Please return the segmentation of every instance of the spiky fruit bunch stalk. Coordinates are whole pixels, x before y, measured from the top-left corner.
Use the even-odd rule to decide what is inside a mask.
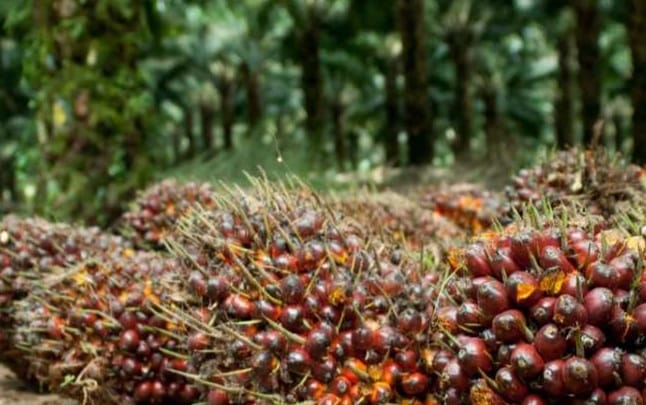
[[[423,247],[436,247],[441,248],[453,240],[465,238],[464,232],[449,220],[438,213],[424,209],[418,204],[399,194],[392,192],[385,192],[375,193],[366,191],[358,195],[346,195],[331,199],[329,204],[332,211],[356,222],[359,227],[376,236],[380,240],[402,245],[418,250]]]
[[[193,330],[187,338],[187,345],[196,352],[190,362],[197,373],[182,374],[210,389],[202,399],[209,404],[237,404],[306,401],[324,404],[390,403],[433,403],[430,395],[434,375],[424,357],[438,276],[422,268],[420,260],[371,239],[350,222],[338,218],[308,189],[282,190],[280,185],[258,182],[249,192],[235,191],[218,196],[215,210],[197,211],[183,220],[178,229],[183,236],[175,245],[177,252],[186,252],[188,261],[198,268],[188,279],[189,288],[203,301],[203,318],[172,310],[165,311],[169,320],[191,325]]]
[[[450,259],[454,272],[445,292],[455,299],[452,304],[437,309],[437,313],[447,315],[441,318],[442,336],[440,341],[453,350],[450,360],[442,372],[440,384],[446,403],[517,403],[522,404],[577,403],[641,403],[646,374],[644,343],[646,336],[646,322],[642,322],[646,308],[646,278],[644,271],[644,237],[623,238],[619,232],[606,231],[597,233],[564,224],[542,228],[517,229],[506,234],[489,234],[487,238],[453,252]]]
[[[34,284],[39,282],[47,274],[58,268],[77,263],[99,254],[120,256],[131,250],[131,246],[123,238],[109,235],[96,228],[84,228],[52,223],[36,218],[25,219],[10,215],[3,218],[0,224],[0,361],[14,361],[13,356],[17,354],[8,347],[9,337],[13,324],[14,302],[26,296]]]
[[[198,205],[211,208],[213,204],[212,195],[214,191],[210,184],[190,182],[183,184],[173,179],[168,179],[153,185],[145,190],[141,194],[131,205],[130,210],[123,215],[119,224],[122,233],[134,241],[138,247],[151,247],[157,249],[164,247],[164,238],[173,228],[178,219],[192,207]]]
[[[24,351],[22,377],[36,381],[54,392],[85,401],[95,401],[102,404],[192,404],[200,393],[183,377],[168,370],[188,371],[187,351],[182,338],[182,325],[171,323],[156,314],[155,308],[162,303],[170,307],[188,304],[179,287],[187,275],[179,261],[162,257],[152,253],[133,252],[127,257],[115,257],[90,260],[80,265],[67,268],[42,280],[26,298],[16,303],[16,329],[12,343],[19,349]]]
[[[437,213],[448,218],[461,228],[473,234],[476,234],[490,228],[494,222],[500,215],[502,204],[500,200],[495,194],[483,190],[479,187],[471,184],[460,184],[449,187],[443,187],[426,194],[422,198],[421,205],[433,210]]]
[[[629,205],[633,202],[643,201],[646,194],[646,171],[642,168],[624,163],[612,158],[603,150],[590,150],[582,151],[575,148],[565,151],[560,151],[540,165],[522,170],[512,178],[512,184],[505,189],[509,201],[508,216],[512,210],[522,211],[526,202],[541,203],[545,200],[552,206],[576,200],[590,213],[602,215],[606,218],[619,210],[623,209],[622,205]]]

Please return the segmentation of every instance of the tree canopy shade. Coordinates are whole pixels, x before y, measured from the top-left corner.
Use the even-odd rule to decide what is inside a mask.
[[[578,0],[569,3],[553,0],[480,1],[470,0],[387,0],[380,2],[361,0],[34,0],[0,3],[0,172],[3,205],[64,217],[75,214],[91,222],[109,222],[136,188],[154,177],[231,159],[245,164],[236,171],[283,160],[290,171],[325,174],[387,166],[447,165],[453,162],[502,161],[510,164],[535,151],[595,141],[643,163],[646,158],[646,50],[644,6],[641,1]],[[261,152],[255,162],[241,157],[253,151]]]

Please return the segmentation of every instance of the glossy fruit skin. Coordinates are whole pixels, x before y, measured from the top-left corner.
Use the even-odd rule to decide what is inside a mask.
[[[595,365],[586,359],[579,357],[573,356],[565,360],[563,371],[563,380],[566,392],[577,395],[583,395],[591,393],[598,385],[598,373]]]

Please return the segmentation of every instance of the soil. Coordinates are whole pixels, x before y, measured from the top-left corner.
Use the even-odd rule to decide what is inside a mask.
[[[37,390],[27,386],[15,377],[12,372],[0,365],[0,405],[78,405],[76,401],[65,399],[55,395],[38,393]]]

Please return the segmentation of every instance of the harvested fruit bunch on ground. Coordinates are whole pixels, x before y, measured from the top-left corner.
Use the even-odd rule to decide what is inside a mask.
[[[323,404],[394,403],[423,403],[432,391],[434,373],[425,365],[423,354],[428,344],[429,323],[436,297],[434,288],[439,278],[437,274],[421,268],[422,261],[367,237],[350,221],[339,219],[308,189],[282,190],[280,185],[259,182],[248,193],[238,192],[218,196],[217,209],[203,212],[196,211],[182,220],[177,230],[184,237],[175,244],[177,252],[199,252],[199,256],[190,256],[188,261],[199,268],[189,277],[188,284],[194,295],[202,299],[204,307],[191,314],[170,309],[166,311],[169,320],[188,324],[193,327],[186,339],[188,347],[196,352],[189,364],[198,372],[185,374],[209,389],[201,400],[209,404],[239,404],[306,401]]]
[[[488,191],[484,191],[480,187],[470,184],[460,184],[447,187],[442,187],[423,196],[421,205],[431,209],[435,212],[450,219],[461,228],[473,234],[477,234],[491,227],[494,222],[500,215],[502,204],[499,198],[494,194]]]
[[[13,344],[23,351],[23,377],[33,380],[54,392],[92,403],[109,404],[192,404],[200,393],[182,377],[168,370],[173,369],[187,371],[186,350],[178,336],[182,332],[181,325],[171,323],[156,315],[154,308],[161,303],[168,306],[185,305],[179,284],[186,274],[177,260],[160,257],[156,254],[137,252],[130,256],[88,262],[48,277],[24,299],[16,303],[16,328]]]
[[[46,274],[64,266],[77,263],[97,255],[120,255],[130,251],[130,245],[122,238],[104,233],[97,228],[84,228],[52,223],[36,218],[25,219],[14,216],[5,216],[0,224],[0,360],[5,361],[12,355],[7,345],[13,321],[13,304],[15,300],[25,297],[34,283],[38,283]]]
[[[440,247],[453,240],[465,238],[464,232],[449,220],[437,213],[424,209],[414,202],[397,193],[389,192],[373,193],[365,192],[358,195],[353,195],[330,199],[330,206],[333,212],[337,212],[351,220],[356,221],[358,226],[367,231],[372,233],[381,240],[404,245],[412,249],[419,249],[423,246],[433,245]]]
[[[597,233],[562,225],[521,231],[506,235],[489,234],[488,238],[451,253],[449,260],[455,273],[447,283],[446,293],[454,298],[454,303],[437,309],[437,314],[450,314],[440,318],[444,344],[453,349],[451,359],[441,373],[440,384],[446,403],[505,403],[532,404],[567,403],[642,404],[646,377],[646,276],[644,272],[644,240],[642,236],[622,238],[620,232],[608,231]]]
[[[646,171],[640,167],[626,164],[611,158],[604,150],[593,150],[581,151],[575,148],[565,151],[560,151],[543,163],[532,168],[522,170],[512,178],[512,184],[505,189],[510,203],[507,215],[511,215],[511,210],[523,211],[525,202],[539,203],[545,200],[554,206],[564,202],[577,201],[591,213],[602,215],[607,218],[625,205],[643,201],[646,197]]]
[[[123,215],[119,225],[122,233],[130,238],[140,247],[162,248],[164,238],[173,228],[177,220],[192,207],[198,204],[203,207],[212,207],[213,203],[212,197],[213,189],[209,183],[199,183],[191,182],[182,184],[173,179],[168,179],[156,184],[143,191],[132,205],[130,210]]]

